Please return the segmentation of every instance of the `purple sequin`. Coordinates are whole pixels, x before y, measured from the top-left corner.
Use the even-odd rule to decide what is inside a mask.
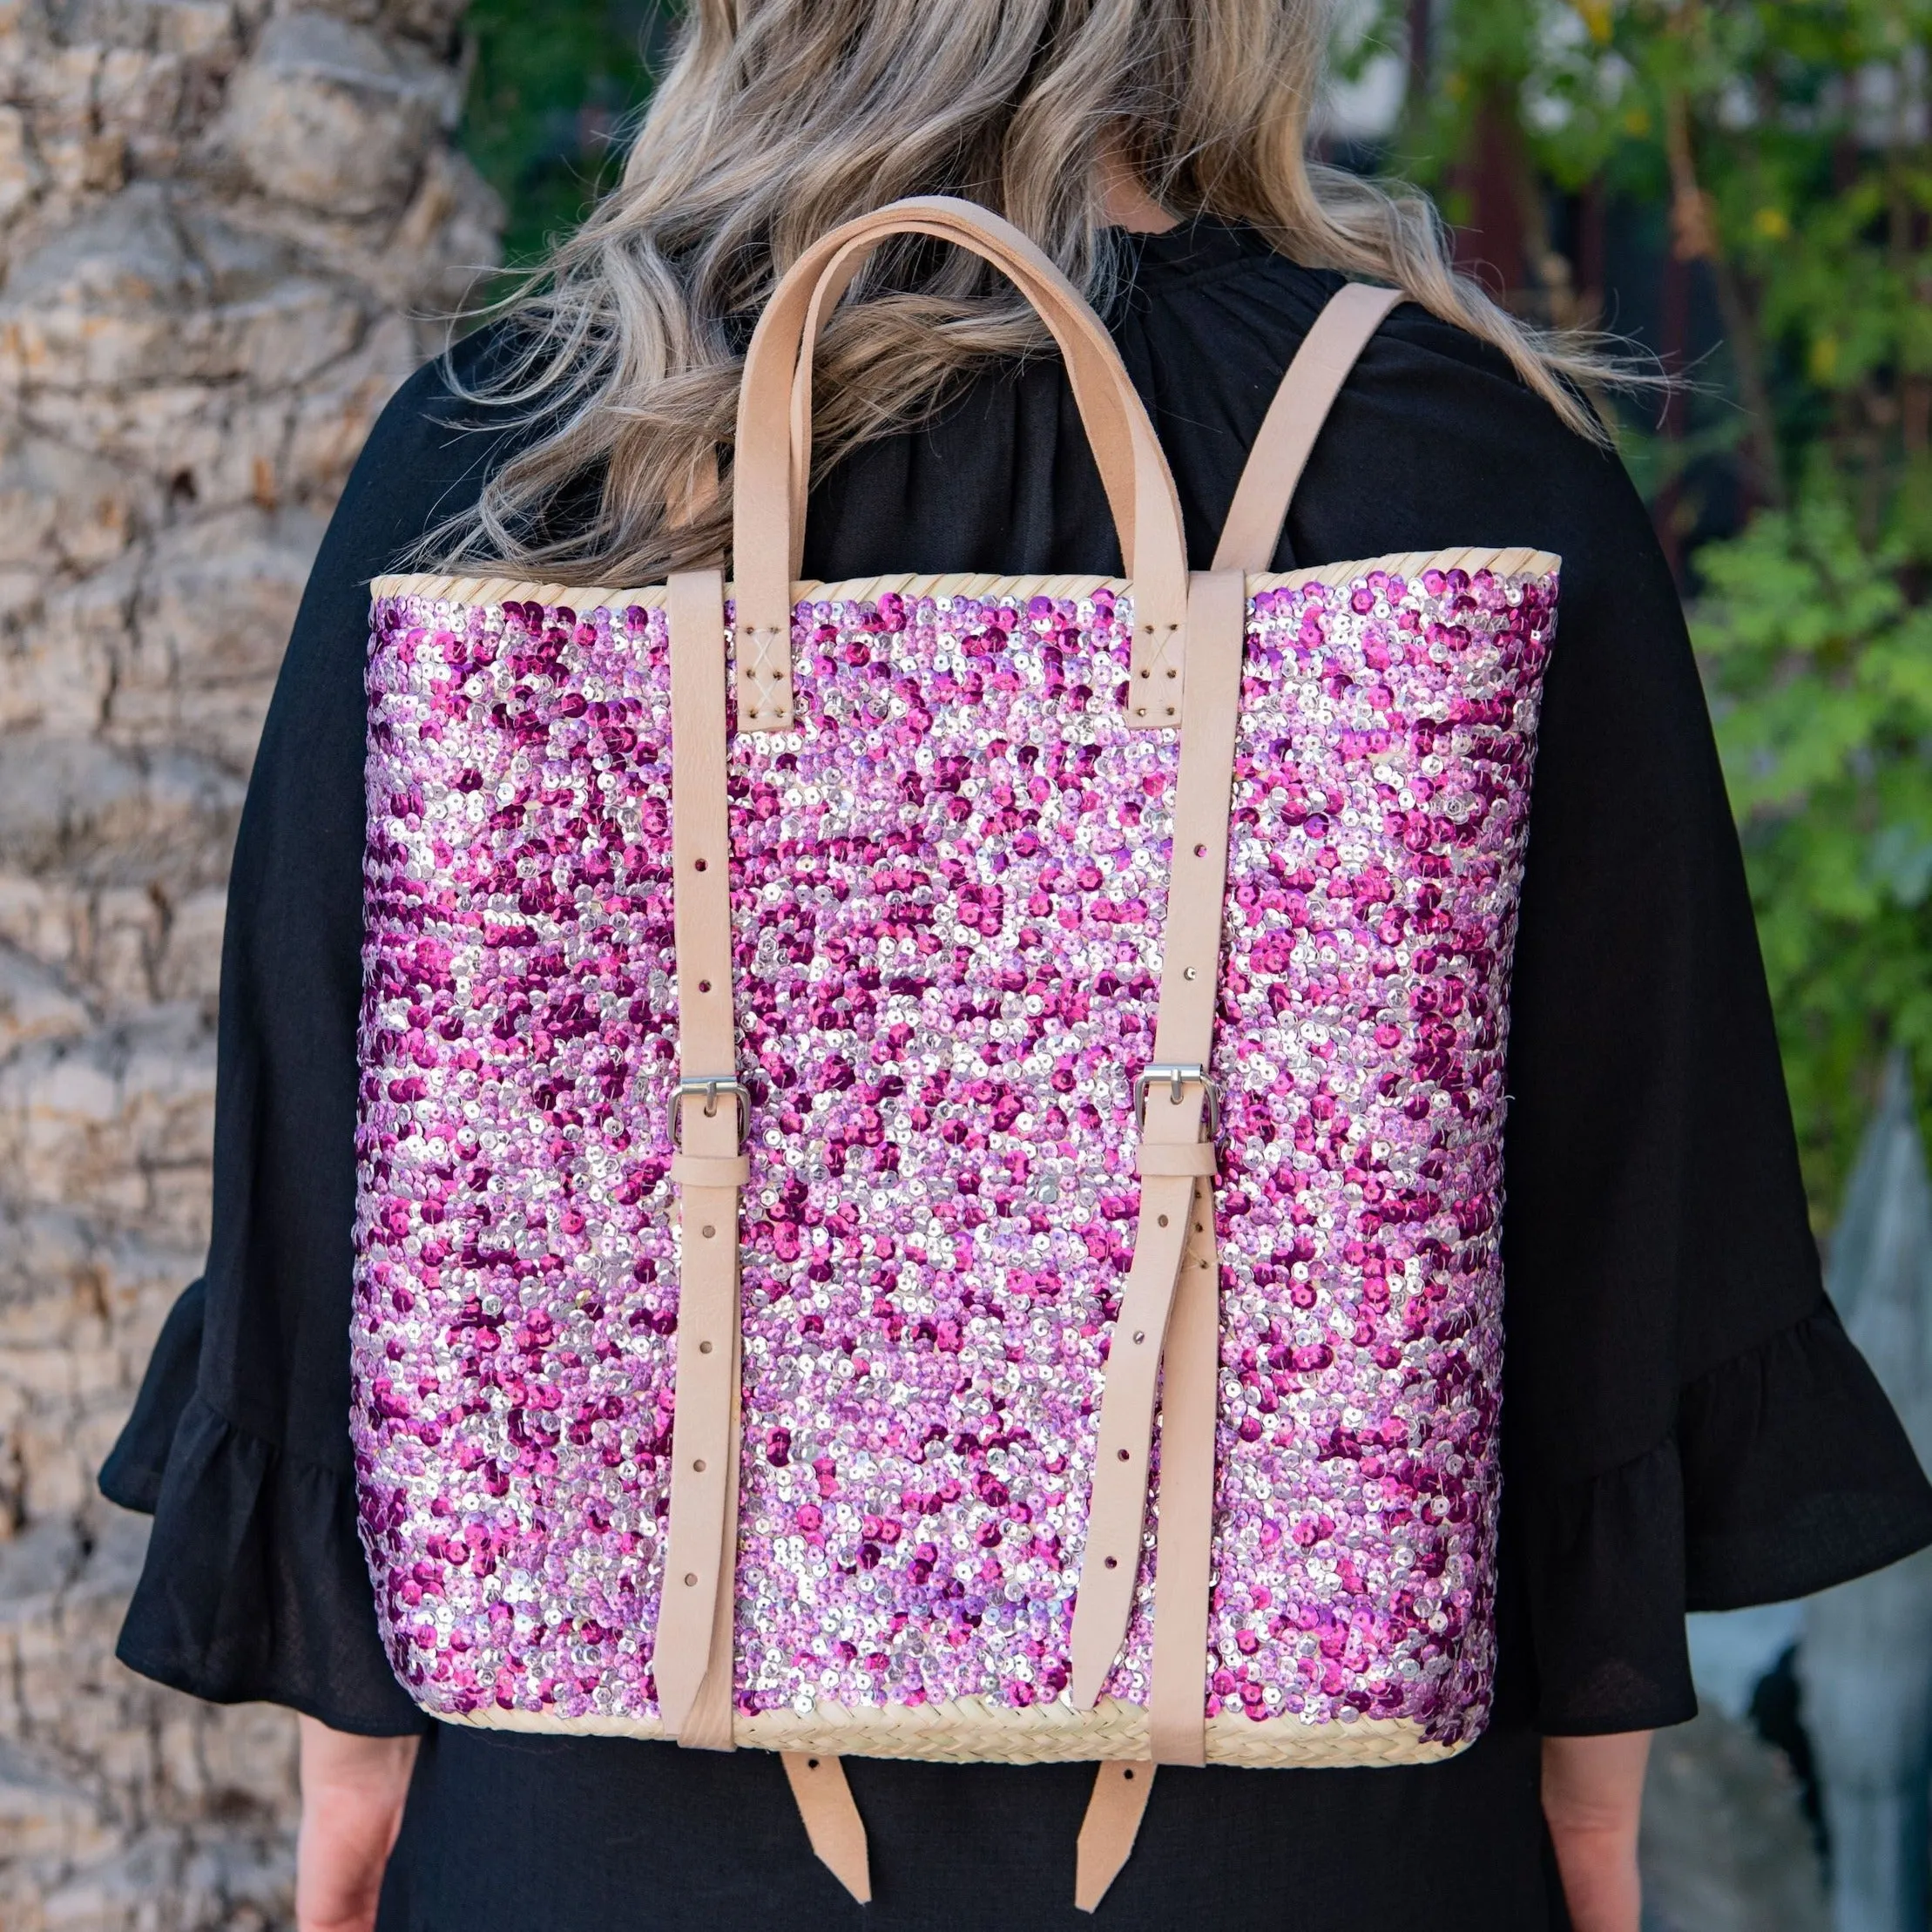
[[[743,1712],[983,1697],[1018,1708],[1061,1693],[1108,1333],[1128,1267],[1138,1198],[1129,1083],[1151,1056],[1176,760],[1175,733],[1124,728],[1130,606],[1103,584],[1087,597],[814,599],[794,611],[796,730],[731,743],[731,858],[740,1071],[755,1100],[742,1229],[746,1348],[735,1698]],[[353,1417],[365,1544],[394,1665],[429,1710],[646,1719],[668,1495],[679,1246],[665,1109],[676,1068],[666,645],[662,610],[463,604],[406,594],[376,601],[369,666],[368,828]],[[1348,584],[1263,591],[1250,606],[1215,1062],[1230,1123],[1218,1200],[1222,1269],[1218,1497],[1207,1710],[1317,1722],[1406,1717],[1446,1744],[1481,1729],[1492,1675],[1505,1006],[1541,674],[1555,623],[1556,578],[1368,571]],[[1145,1702],[1151,1644],[1152,1517],[1135,1615],[1109,1691]]]

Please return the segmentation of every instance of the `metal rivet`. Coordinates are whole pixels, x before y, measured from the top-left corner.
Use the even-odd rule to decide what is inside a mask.
[[[712,989],[712,983],[708,980],[699,980],[698,987],[698,990],[701,993],[709,993]]]
[[[1145,1329],[1133,1333],[1132,1341],[1137,1344],[1143,1344],[1146,1339]]]
[[[699,1354],[708,1354],[713,1352],[713,1343],[708,1341],[703,1341],[699,1343]]]
[[[714,1226],[706,1224],[701,1229],[701,1233],[704,1238],[708,1239],[713,1238],[716,1233]]]
[[[1169,1216],[1163,1214],[1157,1217],[1158,1225],[1162,1227],[1169,1226]]]
[[[1104,1567],[1110,1571],[1118,1568],[1118,1559],[1111,1556],[1108,1556],[1104,1560]]]
[[[705,1471],[706,1465],[705,1459],[699,1458],[693,1461],[692,1468],[695,1472],[701,1473]]]
[[[695,1573],[687,1573],[684,1578],[684,1584],[688,1587],[695,1586],[699,1579]]]
[[[1125,1449],[1122,1449],[1117,1452],[1117,1459],[1124,1463],[1131,1460],[1130,1451]]]
[[[813,1770],[819,1768],[820,1761],[816,1757],[807,1759],[807,1768]]]
[[[1137,707],[1136,715],[1138,716],[1144,717],[1147,714],[1145,706]]]
[[[1165,676],[1171,679],[1174,679],[1179,675],[1176,668],[1171,667],[1166,670]]]
[[[1189,966],[1184,969],[1183,975],[1184,978],[1189,981],[1192,981],[1198,979],[1198,971],[1194,967]]]
[[[1194,856],[1199,857],[1206,857],[1207,849],[1205,843],[1198,843],[1194,848]]]
[[[693,868],[699,872],[705,872],[708,868],[708,861],[701,857],[693,861]]]
[[[1144,679],[1151,677],[1151,672],[1144,668],[1138,672],[1138,676]]]

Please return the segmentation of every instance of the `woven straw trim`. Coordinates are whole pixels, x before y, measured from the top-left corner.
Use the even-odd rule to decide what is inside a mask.
[[[897,574],[826,584],[807,579],[794,584],[794,599],[868,601],[888,591],[914,598],[988,595],[1083,597],[1104,586],[1120,593],[1130,589],[1125,579],[1081,575],[1012,577],[976,573],[935,575]],[[663,585],[629,590],[533,584],[512,579],[404,574],[377,577],[371,584],[372,597],[415,596],[471,605],[503,603],[505,599],[566,605],[580,612],[598,608],[658,607],[665,601]],[[1376,570],[1408,578],[1429,569],[1488,570],[1500,576],[1544,575],[1560,568],[1555,554],[1530,548],[1476,547],[1400,554],[1278,573],[1249,574],[1249,594],[1314,583],[1342,585]]]
[[[1146,1759],[1149,1729],[1145,1708],[1104,1697],[1091,1712],[1077,1712],[1063,1700],[1021,1711],[970,1696],[933,1705],[854,1709],[821,1701],[808,1715],[784,1710],[735,1719],[733,1740],[740,1746],[779,1751],[950,1762],[1040,1763]],[[1248,1767],[1377,1767],[1442,1762],[1465,1746],[1433,1744],[1412,1719],[1363,1719],[1353,1725],[1306,1724],[1293,1716],[1257,1721],[1225,1713],[1206,1720],[1207,1761]],[[571,1718],[495,1707],[442,1720],[481,1727],[556,1734],[618,1736],[661,1740],[666,1735],[658,1720],[591,1716]]]

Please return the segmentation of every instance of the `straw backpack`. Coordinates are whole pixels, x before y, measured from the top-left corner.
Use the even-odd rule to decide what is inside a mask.
[[[865,1839],[840,1755],[1099,1764],[1078,1857],[1077,1902],[1092,1909],[1130,1853],[1156,1766],[1427,1764],[1475,1738],[1490,1699],[1502,1330],[1498,1251],[1508,990],[1542,668],[1554,633],[1557,559],[1530,550],[1444,551],[1267,574],[1287,503],[1335,392],[1395,294],[1347,287],[1313,327],[1262,426],[1212,571],[1190,575],[1169,467],[1105,329],[1042,253],[985,210],[937,197],[900,202],[827,235],[778,284],[745,362],[735,456],[733,565],[626,590],[398,576],[373,587],[353,1420],[363,1537],[393,1665],[423,1709],[454,1723],[780,1751],[814,1848],[855,1895],[869,1895]],[[953,577],[798,583],[815,333],[872,247],[908,232],[968,247],[1012,278],[1057,338],[1118,525],[1127,578]]]

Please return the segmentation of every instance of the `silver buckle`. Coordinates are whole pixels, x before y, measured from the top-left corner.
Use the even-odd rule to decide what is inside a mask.
[[[1192,1083],[1202,1088],[1210,1141],[1219,1141],[1221,1131],[1221,1102],[1218,1087],[1199,1064],[1151,1064],[1132,1083],[1132,1101],[1137,1127],[1145,1132],[1148,1088],[1164,1082],[1168,1084],[1171,1104],[1182,1104],[1185,1087]]]
[[[669,1122],[672,1145],[681,1152],[681,1122],[685,1101],[692,1098],[702,1098],[706,1118],[716,1116],[719,1094],[728,1094],[735,1100],[737,1124],[735,1152],[742,1152],[750,1125],[750,1099],[746,1088],[733,1076],[707,1076],[680,1078],[673,1092],[669,1106]]]

